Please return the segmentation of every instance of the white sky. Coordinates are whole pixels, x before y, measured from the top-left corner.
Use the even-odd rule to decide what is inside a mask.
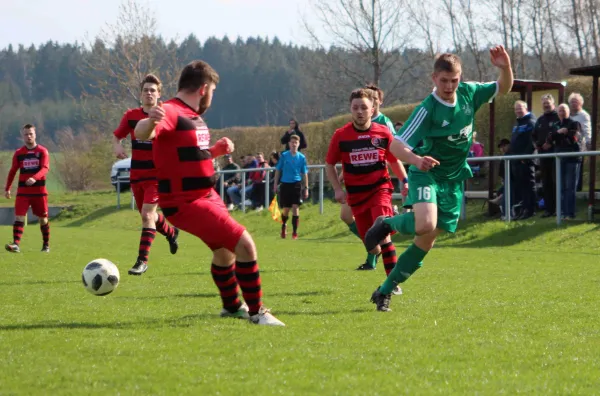
[[[146,5],[156,13],[155,17],[158,23],[158,33],[167,39],[175,38],[181,40],[193,32],[202,43],[210,36],[222,37],[227,34],[233,41],[239,36],[245,38],[251,36],[272,37],[276,36],[285,43],[307,44],[309,40],[302,27],[300,12],[306,12],[307,0],[137,0],[141,4]],[[83,42],[86,35],[95,36],[106,23],[115,23],[122,0],[0,0],[0,48],[5,48],[12,43],[15,47],[19,44],[23,44],[27,47],[32,43],[37,46],[50,40],[64,43]]]

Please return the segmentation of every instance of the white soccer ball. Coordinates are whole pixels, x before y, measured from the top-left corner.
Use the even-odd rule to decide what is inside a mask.
[[[92,261],[85,266],[82,275],[82,281],[85,288],[91,293],[98,296],[103,296],[111,293],[119,284],[120,275],[117,266],[108,260],[101,258]]]

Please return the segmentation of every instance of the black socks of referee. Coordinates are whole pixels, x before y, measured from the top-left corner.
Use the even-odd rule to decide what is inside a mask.
[[[299,216],[292,216],[292,221],[293,233],[296,235],[299,222]]]

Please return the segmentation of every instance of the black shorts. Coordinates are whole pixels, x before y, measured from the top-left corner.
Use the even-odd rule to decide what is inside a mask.
[[[301,182],[296,182],[294,183],[281,183],[280,185],[279,198],[280,196],[279,203],[282,208],[289,208],[293,205],[300,205],[302,191]]]

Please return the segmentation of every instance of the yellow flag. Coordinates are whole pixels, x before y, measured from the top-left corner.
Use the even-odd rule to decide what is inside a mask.
[[[273,220],[281,223],[281,213],[278,204],[277,199],[277,195],[275,195],[269,207],[269,211]]]

